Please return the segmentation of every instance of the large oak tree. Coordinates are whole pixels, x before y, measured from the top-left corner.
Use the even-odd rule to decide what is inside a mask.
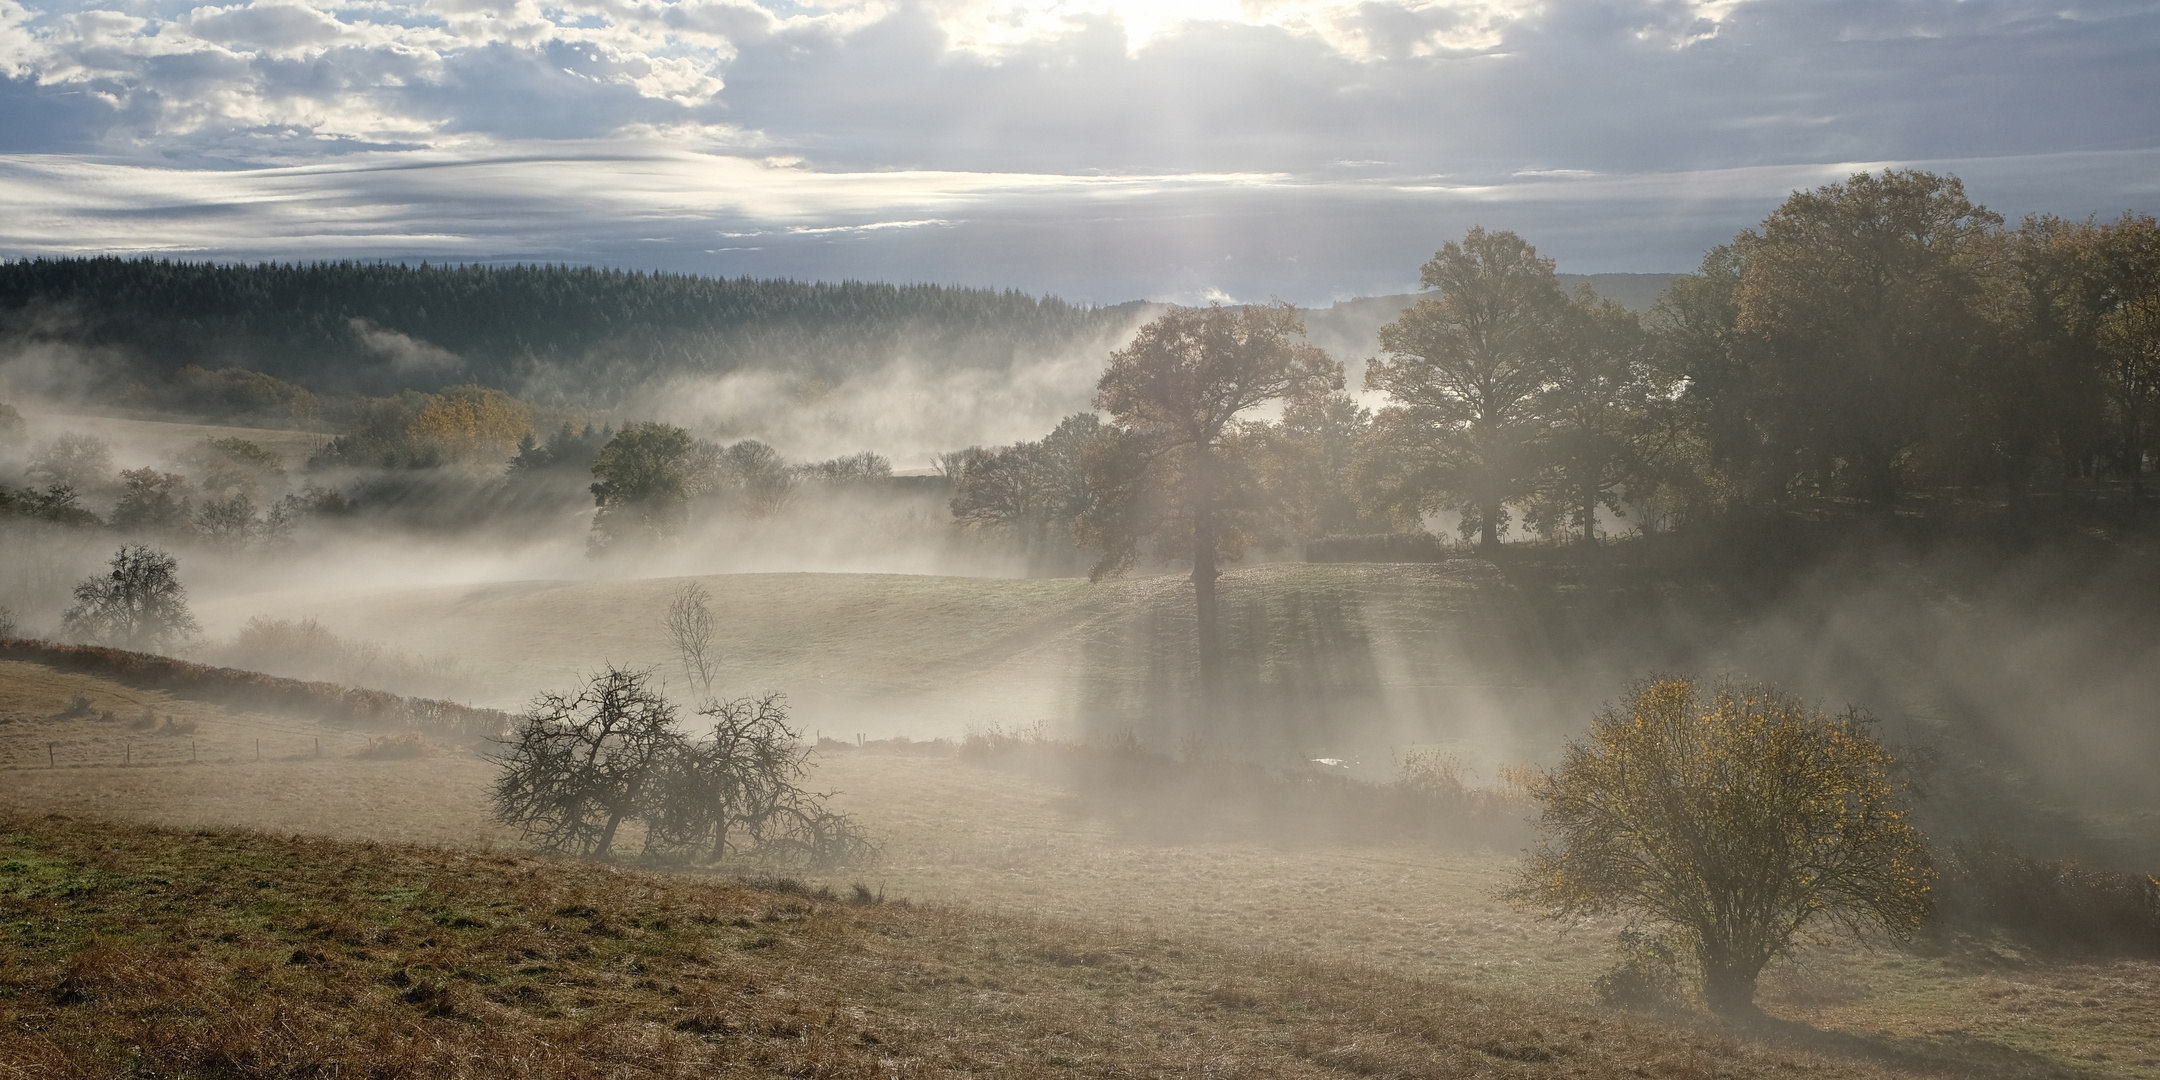
[[[1558,284],[1552,261],[1511,231],[1488,232],[1476,226],[1459,242],[1449,242],[1421,269],[1421,284],[1438,294],[1421,300],[1379,331],[1385,355],[1367,368],[1366,387],[1387,393],[1394,403],[1375,418],[1385,435],[1403,453],[1430,456],[1431,466],[1419,471],[1431,477],[1431,509],[1450,507],[1463,513],[1466,534],[1474,527],[1486,549],[1497,547],[1507,502],[1527,492],[1536,475],[1533,445],[1541,431],[1536,407],[1565,333],[1570,301]]]
[[[1342,388],[1342,368],[1326,352],[1303,341],[1303,325],[1292,305],[1277,303],[1240,309],[1175,307],[1140,329],[1130,345],[1115,353],[1099,382],[1095,403],[1111,420],[1087,452],[1087,481],[1096,501],[1077,525],[1083,542],[1104,552],[1090,574],[1094,580],[1130,569],[1145,547],[1158,556],[1190,555],[1195,596],[1202,722],[1216,723],[1223,698],[1223,660],[1216,594],[1220,562],[1242,556],[1257,495],[1240,448],[1240,419],[1266,403],[1288,399],[1313,400]]]

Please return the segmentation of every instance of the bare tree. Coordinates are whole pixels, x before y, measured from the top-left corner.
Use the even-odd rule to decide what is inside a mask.
[[[713,723],[709,737],[684,744],[655,788],[655,812],[650,822],[650,847],[704,850],[714,860],[748,851],[822,866],[859,860],[875,851],[853,819],[826,808],[826,795],[804,788],[812,751],[790,723],[784,699],[775,693],[760,697],[708,703],[698,714]]]
[[[710,594],[704,586],[694,581],[682,584],[674,593],[665,617],[666,630],[687,678],[699,688],[703,697],[710,697],[721,659],[714,644],[715,619],[710,606]]]
[[[691,740],[676,729],[676,708],[648,686],[649,673],[609,668],[574,696],[542,694],[505,744],[493,798],[496,819],[521,828],[527,840],[549,851],[606,859],[623,824],[642,823],[646,855],[681,852],[718,858],[747,852],[825,866],[865,858],[876,851],[853,819],[826,809],[824,795],[804,788],[811,751],[790,723],[781,696],[708,703],[699,713],[714,725],[708,738]]]
[[[647,685],[647,673],[608,668],[572,697],[543,692],[520,719],[504,754],[492,799],[496,818],[519,827],[527,840],[548,851],[607,858],[621,824],[641,816],[653,781],[683,741],[674,728],[675,707]]]

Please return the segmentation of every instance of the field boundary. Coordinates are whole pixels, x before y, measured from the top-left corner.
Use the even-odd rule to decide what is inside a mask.
[[[499,738],[508,732],[512,717],[505,711],[324,682],[304,681],[231,668],[216,667],[168,657],[88,645],[67,645],[33,639],[0,638],[0,659],[37,663],[62,670],[103,675],[137,688],[162,690],[181,697],[313,717],[326,723],[354,727],[416,730],[459,738],[480,739]]]

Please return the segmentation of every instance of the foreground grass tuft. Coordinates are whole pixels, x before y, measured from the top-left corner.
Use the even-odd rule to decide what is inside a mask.
[[[1870,1065],[1741,1042],[1647,1019],[1442,986],[1287,956],[886,902],[789,884],[669,877],[521,856],[0,815],[0,1075],[321,1076],[594,1076],[761,1075],[818,1076],[1628,1076],[1876,1076]]]

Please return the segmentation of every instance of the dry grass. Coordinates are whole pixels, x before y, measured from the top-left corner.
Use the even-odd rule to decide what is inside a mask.
[[[0,819],[0,880],[7,934],[0,957],[0,1069],[25,1075],[620,1076],[1336,1076],[1868,1076],[1874,1068],[1831,1057],[1762,1048],[1652,1021],[1400,978],[1266,948],[1230,950],[957,909],[852,903],[794,888],[674,878],[523,857],[218,832],[184,832],[53,817]]]
[[[937,754],[831,750],[824,754],[818,786],[842,792],[834,806],[862,817],[886,848],[883,863],[855,874],[876,890],[938,905],[929,916],[978,934],[1049,934],[1070,957],[1099,952],[1168,971],[1149,948],[1177,949],[1240,989],[1188,1033],[1260,1073],[1318,1066],[1320,1035],[1305,1054],[1240,1041],[1295,1029],[1299,1010],[1363,1017],[1343,999],[1292,1005],[1316,971],[1404,1003],[1461,993],[1548,1034],[1628,1023],[1590,1006],[1590,981],[1611,961],[1612,926],[1555,927],[1510,910],[1492,898],[1513,854],[1400,843],[1304,843],[1277,834],[1171,842],[1054,783]],[[1993,940],[1930,941],[1911,951],[1824,942],[1766,976],[1763,1004],[1784,1027],[1714,1037],[1744,1039],[1754,1055],[1791,1056],[1803,1070],[1828,1068],[1817,1055],[1944,1075],[2160,1077],[2160,963],[2037,954]],[[360,736],[320,759],[233,761],[187,768],[22,768],[0,771],[0,809],[449,846],[569,879],[604,871],[516,860],[512,835],[486,819],[487,764],[470,753],[387,762],[353,758]],[[1081,963],[1044,984],[1044,1008],[1090,1017],[1126,1007],[1180,1017],[1205,1015]],[[9,737],[31,744],[39,733],[85,722],[43,720],[81,692],[125,724],[124,689],[64,675],[41,681],[16,676],[0,682],[0,703],[34,685],[47,697]],[[1206,1058],[1168,1056],[1161,1032],[1131,1045],[1081,1027],[1092,1068],[1127,1062],[1134,1074],[1205,1071]],[[982,999],[1013,1010],[1017,1028],[973,1027],[949,1039],[994,1042],[1052,1015],[1012,1001],[1010,976],[958,965],[954,973],[999,979],[1006,996]],[[203,738],[244,747],[254,718],[201,714]],[[1325,1030],[1348,1045],[1394,1046],[1407,1029],[1385,1025],[1359,1035],[1362,1019]],[[1696,1076],[1747,1073],[1770,1058],[1735,1058],[1727,1050],[1702,1050]],[[814,986],[856,1003],[854,976],[826,972]],[[939,1059],[917,1070],[994,1069],[985,1057]],[[1441,1065],[1474,1075],[1464,1060],[1425,1056],[1403,1074]],[[1521,1065],[1482,1054],[1474,1062],[1500,1076]],[[707,888],[675,879],[640,879],[661,890]],[[921,941],[965,941],[968,932],[947,928]],[[1233,1004],[1245,992],[1270,1005],[1255,1012]],[[432,852],[429,865],[453,865],[457,856]],[[948,944],[921,945],[942,964]],[[845,908],[849,920],[891,916]],[[1710,1023],[1696,1015],[1680,1020],[1686,1031]]]

